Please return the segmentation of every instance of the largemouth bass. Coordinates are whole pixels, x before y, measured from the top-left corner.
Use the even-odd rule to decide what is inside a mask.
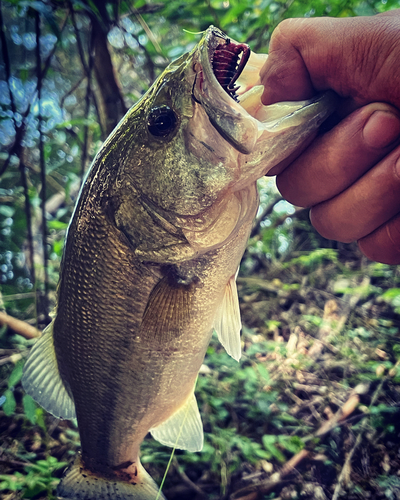
[[[210,26],[195,49],[170,64],[141,100],[131,108],[97,154],[82,190],[68,231],[59,282],[56,312],[53,320],[33,348],[25,367],[23,386],[47,411],[60,418],[77,418],[82,448],[81,455],[66,473],[58,489],[59,497],[74,499],[155,499],[158,487],[139,462],[139,446],[149,431],[162,444],[192,451],[202,449],[203,431],[194,391],[197,375],[214,328],[228,353],[236,359],[240,358],[240,317],[235,278],[258,206],[256,180],[299,147],[319,126],[332,110],[333,100],[328,94],[303,102],[262,106],[258,74],[267,56],[252,54],[247,45],[234,42],[216,28]]]

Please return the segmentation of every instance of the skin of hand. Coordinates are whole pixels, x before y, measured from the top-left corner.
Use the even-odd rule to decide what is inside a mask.
[[[339,96],[336,124],[328,131],[316,137],[297,158],[290,158],[270,171],[269,175],[277,175],[277,185],[283,196],[293,204],[311,208],[310,215],[312,224],[320,234],[327,238],[345,242],[357,241],[362,252],[373,260],[389,264],[400,264],[400,19],[400,9],[369,17],[347,18],[311,18],[285,20],[277,27],[272,36],[268,60],[261,72],[261,81],[264,86],[263,104],[271,104],[277,102],[307,99],[319,92],[330,89],[334,90]]]

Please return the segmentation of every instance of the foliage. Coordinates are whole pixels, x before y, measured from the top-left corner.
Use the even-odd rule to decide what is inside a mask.
[[[399,433],[398,415],[400,378],[399,355],[400,274],[397,268],[365,261],[353,245],[342,245],[322,239],[310,227],[307,211],[298,210],[279,198],[273,181],[264,178],[259,184],[261,207],[238,280],[243,320],[243,359],[239,365],[223,352],[215,339],[211,342],[196,389],[205,429],[205,446],[200,454],[177,452],[166,493],[171,498],[180,498],[178,485],[194,483],[211,499],[223,498],[258,479],[265,480],[303,450],[313,452],[312,466],[300,468],[303,478],[293,474],[290,489],[265,494],[265,498],[314,498],[306,487],[319,483],[329,499],[340,480],[340,470],[353,448],[356,458],[348,471],[347,498],[398,498],[399,486],[395,472],[400,466],[396,443]],[[139,99],[170,60],[193,48],[199,33],[212,23],[259,52],[266,51],[272,31],[281,20],[291,17],[370,15],[400,6],[399,0],[293,0],[217,0],[108,2],[76,0],[70,2],[10,0],[1,3],[2,53],[0,91],[0,274],[1,298],[9,314],[44,328],[53,305],[65,234],[82,179],[106,135],[127,108]],[[11,498],[50,498],[63,468],[79,447],[79,436],[73,423],[58,422],[21,391],[20,382],[24,357],[32,343],[4,328],[0,328],[0,489]],[[171,452],[149,438],[142,447],[142,459],[155,477],[161,477]],[[366,388],[351,418],[322,436],[317,432],[360,386]],[[98,74],[92,33],[100,33],[98,44],[107,40],[111,63],[105,76]],[[355,434],[363,437],[363,444],[354,449]],[[368,455],[368,467],[358,464]]]
[[[52,493],[60,480],[52,475],[54,471],[64,468],[68,462],[60,462],[55,458],[50,456],[45,460],[38,460],[35,464],[30,464],[24,467],[26,474],[21,473],[17,471],[12,475],[0,475],[0,490],[17,491],[22,491],[22,498],[33,498],[40,494],[46,492],[49,498],[53,498]]]

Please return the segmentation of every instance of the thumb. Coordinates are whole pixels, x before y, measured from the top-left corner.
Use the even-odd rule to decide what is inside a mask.
[[[398,60],[400,56],[400,41],[398,37],[400,26],[400,11],[396,10],[384,15],[355,18],[307,18],[284,20],[274,32],[271,39],[269,56],[260,74],[262,83],[265,88],[261,102],[268,104],[285,100],[299,100],[308,98],[317,91],[332,89],[341,96],[352,99],[358,107],[374,101],[386,101],[400,108],[400,94],[397,83],[400,79]]]

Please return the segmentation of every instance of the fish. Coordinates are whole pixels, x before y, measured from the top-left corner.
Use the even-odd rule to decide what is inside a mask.
[[[81,451],[64,475],[57,490],[58,497],[65,499],[93,499],[146,500],[164,497],[140,461],[140,445],[148,433],[164,445],[194,452],[203,449],[203,429],[194,391],[197,376],[214,329],[228,353],[238,361],[241,354],[240,332],[241,326],[236,277],[259,203],[256,181],[303,144],[334,109],[334,100],[328,92],[305,101],[262,106],[259,72],[267,56],[253,53],[247,45],[233,40],[212,25],[205,32],[197,45],[168,66],[143,97],[130,109],[105,142],[95,158],[80,193],[66,236],[53,319],[33,348],[25,365],[22,383],[25,391],[54,416],[65,419],[77,419],[81,442]]]

